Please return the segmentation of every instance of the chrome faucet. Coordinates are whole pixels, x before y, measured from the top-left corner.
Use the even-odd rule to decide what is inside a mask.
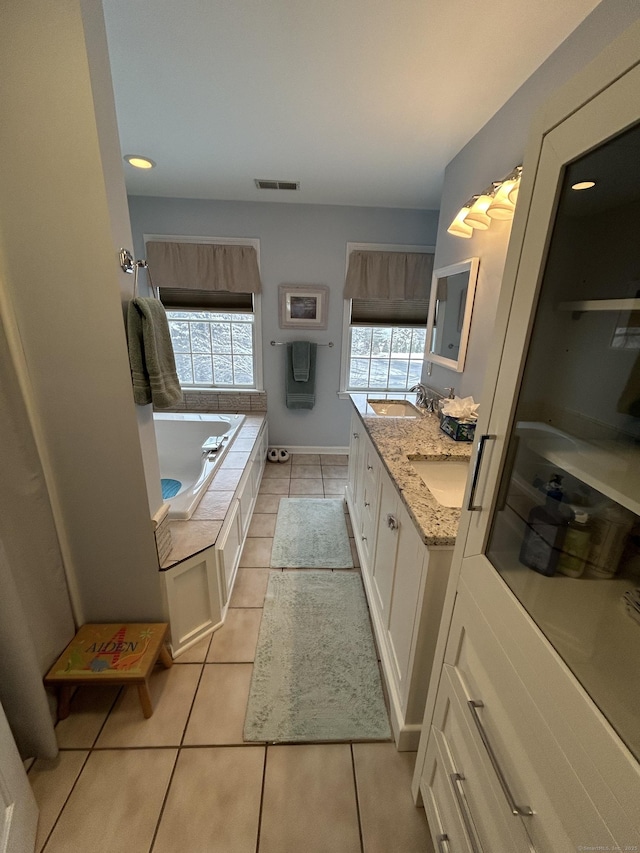
[[[416,392],[416,405],[424,409],[429,412],[436,412],[436,399],[430,395],[429,390],[423,383],[418,383],[410,388],[410,392]]]

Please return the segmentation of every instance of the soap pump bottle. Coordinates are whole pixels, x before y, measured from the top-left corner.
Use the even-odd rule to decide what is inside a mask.
[[[535,506],[529,513],[519,557],[521,563],[545,576],[554,576],[560,555],[566,527],[566,519],[560,506],[563,495],[562,476],[555,473],[545,487],[546,499],[544,506]]]
[[[591,532],[588,513],[581,509],[576,508],[572,517],[567,526],[561,553],[556,567],[559,572],[569,577],[578,578],[582,575],[585,569],[590,547]]]

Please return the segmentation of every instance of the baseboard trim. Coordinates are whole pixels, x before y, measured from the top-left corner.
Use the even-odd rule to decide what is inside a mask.
[[[291,454],[323,454],[348,455],[349,450],[348,446],[344,447],[314,446],[297,446],[287,445],[286,447],[282,448],[282,446],[270,445],[270,449],[278,447],[285,449]]]

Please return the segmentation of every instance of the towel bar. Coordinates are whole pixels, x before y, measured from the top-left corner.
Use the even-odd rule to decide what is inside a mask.
[[[286,345],[287,342],[277,342],[273,340],[270,342],[271,346],[282,346]],[[317,346],[322,346],[333,347],[335,343],[331,342],[325,343],[318,343]]]

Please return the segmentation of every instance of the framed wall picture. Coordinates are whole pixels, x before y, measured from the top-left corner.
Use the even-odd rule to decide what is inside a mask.
[[[279,328],[323,329],[327,329],[328,315],[329,286],[324,285],[291,285],[281,284],[279,288]]]

